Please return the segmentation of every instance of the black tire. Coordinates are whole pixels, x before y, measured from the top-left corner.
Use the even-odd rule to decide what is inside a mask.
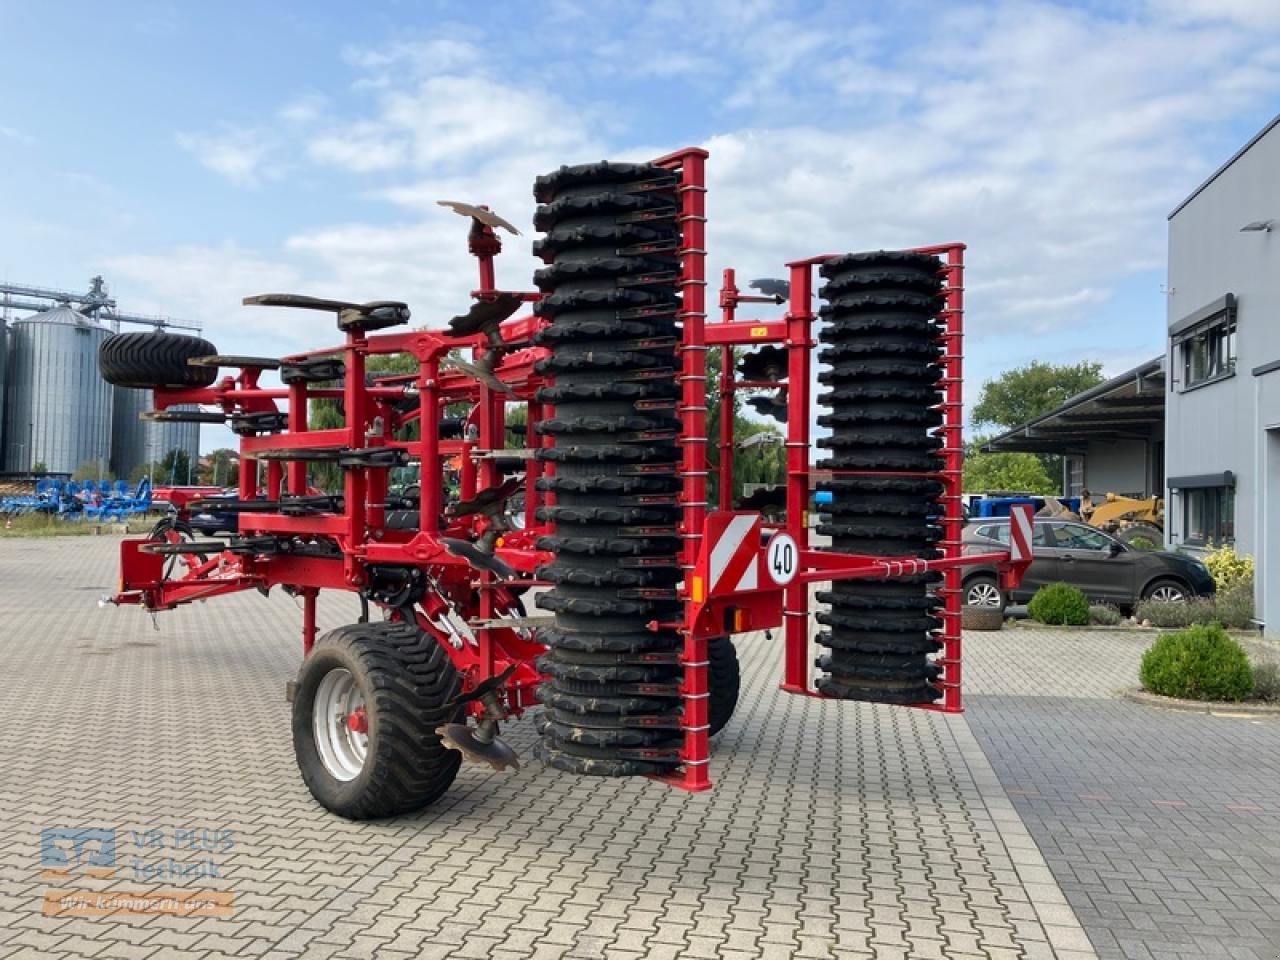
[[[1163,546],[1164,536],[1162,528],[1154,524],[1143,521],[1138,521],[1125,526],[1115,533],[1116,538],[1127,545],[1132,544],[1134,540],[1144,538],[1156,544],[1158,549]]]
[[[938,384],[941,377],[938,314],[942,304],[939,260],[911,252],[876,251],[833,258],[821,267],[823,299],[819,382],[825,386],[819,402],[831,410],[818,421],[833,431],[816,445],[831,452],[818,466],[837,470],[918,473],[915,477],[835,477],[821,486],[832,494],[832,502],[820,509],[819,533],[831,536],[833,550],[885,557],[934,557],[941,532],[932,520],[938,513],[941,438],[932,432],[941,423]],[[817,643],[831,651],[815,661],[825,674],[816,681],[818,690],[829,697],[896,703],[926,703],[941,697],[940,668],[928,658],[940,647],[935,635],[943,624],[931,585],[938,578],[912,576],[886,580],[837,582],[816,597],[829,606],[815,615],[819,623],[831,628],[818,634]]]
[[[210,386],[217,378],[219,368],[190,366],[188,359],[218,354],[217,348],[210,342],[198,337],[158,332],[132,332],[114,335],[101,342],[98,359],[99,370],[103,379],[115,386],[139,389],[172,388],[197,388]]]
[[[387,621],[351,624],[323,634],[301,666],[291,720],[295,754],[304,781],[315,799],[329,811],[352,820],[384,818],[418,810],[439,798],[455,780],[462,755],[443,746],[435,728],[460,716],[460,708],[447,706],[460,690],[460,680],[444,648],[413,624]],[[367,710],[367,751],[360,771],[353,779],[340,779],[326,764],[317,745],[313,719],[317,694],[325,677],[338,668],[349,672]]]
[[[965,606],[972,606],[981,608],[998,610],[1002,613],[1007,608],[1008,599],[1005,593],[1000,587],[995,577],[985,574],[979,574],[966,579],[963,584],[963,602]]]
[[[1142,596],[1143,601],[1158,600],[1165,602],[1182,602],[1195,596],[1195,594],[1186,583],[1175,578],[1159,578],[1150,583],[1143,589]],[[1176,592],[1180,596],[1161,596],[1166,592]]]
[[[711,638],[708,642],[708,657],[709,661],[708,678],[709,697],[708,702],[708,735],[713,737],[723,730],[735,712],[740,690],[740,666],[735,647],[730,636]]]

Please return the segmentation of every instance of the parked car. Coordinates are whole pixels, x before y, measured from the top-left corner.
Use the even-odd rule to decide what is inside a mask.
[[[1213,595],[1215,589],[1214,579],[1204,564],[1194,558],[1173,552],[1136,550],[1100,530],[1075,520],[1035,519],[1033,530],[1033,559],[1019,587],[1006,596],[999,586],[995,567],[983,565],[964,567],[963,594],[966,605],[1003,608],[1010,603],[1025,603],[1046,583],[1063,582],[1076,586],[1094,603],[1109,603],[1129,612],[1142,600],[1153,599],[1180,603],[1190,597]],[[993,518],[969,523],[962,534],[965,554],[980,554],[1009,546],[1009,519]]]

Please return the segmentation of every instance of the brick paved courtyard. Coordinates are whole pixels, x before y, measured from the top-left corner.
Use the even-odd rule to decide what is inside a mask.
[[[0,733],[0,957],[686,957],[1075,958],[1140,954],[1112,933],[1118,909],[1132,928],[1131,944],[1160,943],[1141,915],[1099,895],[1111,869],[1133,869],[1147,882],[1127,887],[1140,902],[1191,902],[1169,862],[1143,859],[1152,825],[1137,839],[1085,827],[1061,811],[1092,790],[1121,797],[1119,782],[1094,771],[1114,762],[1094,752],[1089,730],[1054,729],[1054,702],[1085,703],[1070,724],[1124,723],[1126,736],[1107,735],[1141,757],[1139,738],[1183,722],[1105,699],[1122,682],[1131,650],[1105,655],[1095,684],[1062,690],[1044,678],[1074,675],[1082,662],[1031,631],[972,637],[969,674],[974,694],[969,718],[791,697],[777,691],[780,650],[759,635],[741,639],[745,688],[738,713],[714,749],[711,792],[690,796],[644,780],[596,780],[548,771],[531,757],[532,719],[508,729],[526,765],[514,775],[468,765],[444,800],[418,815],[375,824],[346,822],[320,811],[302,785],[293,762],[283,688],[297,667],[299,611],[288,597],[245,594],[160,615],[95,607],[116,580],[114,539],[0,541],[0,609],[6,628],[0,662],[7,721]],[[1279,726],[1239,723],[1198,735],[1205,749],[1223,735],[1244,755],[1271,736],[1271,759],[1241,771],[1241,786],[1160,787],[1162,796],[1189,803],[1167,813],[1192,832],[1208,825],[1198,806],[1205,795],[1249,804],[1196,841],[1221,853],[1212,884],[1195,886],[1218,905],[1195,915],[1213,938],[1248,911],[1251,938],[1274,936],[1260,912],[1274,909],[1276,851],[1263,834],[1280,809],[1274,745]],[[232,896],[228,917],[124,916],[64,918],[41,915],[44,893],[69,890],[213,890]],[[116,873],[110,877],[41,875],[41,830],[48,827],[116,828]],[[355,619],[355,601],[338,596],[321,603],[322,628]],[[1177,777],[1174,743],[1151,762]],[[1040,712],[1034,733],[1023,734],[1016,708]],[[1184,913],[1176,939],[1196,934]],[[1257,882],[1251,908],[1241,874]],[[174,850],[175,830],[189,843]]]
[[[1018,630],[1019,642],[998,649],[981,640],[970,677],[967,719],[1101,958],[1274,960],[1280,956],[1280,718],[1233,715],[1228,705],[1215,716],[1158,710],[1114,698],[1115,689],[1131,685],[1149,637],[1120,633],[1055,634],[1052,630]]]

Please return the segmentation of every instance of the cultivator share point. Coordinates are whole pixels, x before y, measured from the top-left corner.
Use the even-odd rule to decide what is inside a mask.
[[[521,764],[501,735],[501,725],[540,705],[538,755],[551,767],[578,774],[651,777],[691,791],[709,787],[709,739],[729,721],[739,694],[734,634],[782,628],[783,690],[806,695],[960,711],[960,565],[993,562],[1011,586],[1029,563],[1029,514],[1014,524],[1010,553],[960,556],[962,245],[793,259],[786,277],[755,280],[745,295],[725,270],[718,323],[706,323],[704,150],[690,148],[648,163],[595,163],[563,167],[535,181],[536,290],[499,290],[494,261],[513,225],[485,206],[440,201],[471,222],[467,240],[481,276],[470,309],[443,323],[408,329],[409,307],[396,301],[353,303],[285,294],[250,297],[245,303],[329,313],[344,342],[284,359],[220,356],[206,341],[160,333],[111,337],[102,348],[102,375],[112,383],[153,388],[157,418],[225,421],[240,436],[242,463],[237,498],[207,505],[239,516],[239,532],[227,539],[195,540],[181,515],[122,545],[122,590],[113,600],[158,610],[235,591],[279,587],[302,601],[304,659],[291,694],[295,750],[305,783],[324,807],[352,819],[387,816],[420,808],[446,791],[464,759],[504,770]],[[757,413],[785,425],[786,486],[733,501],[734,396],[748,390]],[[316,598],[321,588],[356,592],[363,612],[357,622],[316,638]],[[827,459],[810,466],[810,395],[817,330],[820,393]],[[720,349],[720,436],[707,438],[707,353]],[[331,400],[344,425],[310,430],[307,411],[312,400]],[[527,404],[525,448],[506,447],[508,406]],[[816,529],[831,548],[810,545],[809,503],[814,487],[831,494]],[[341,491],[309,487],[309,464],[340,471]],[[371,373],[369,359],[395,355],[413,358],[409,373]],[[739,321],[736,309],[745,302],[784,307],[774,319]],[[823,605],[816,661],[809,644],[811,594]],[[718,504],[708,504],[710,442],[719,449]],[[416,464],[418,483],[394,488],[392,470]],[[446,468],[456,466],[459,491],[446,499]],[[282,387],[261,384],[263,371],[277,371]]]

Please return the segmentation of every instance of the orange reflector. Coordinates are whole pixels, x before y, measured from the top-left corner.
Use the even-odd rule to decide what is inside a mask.
[[[735,609],[733,615],[733,632],[738,633],[746,632],[746,626],[747,620],[744,609]]]
[[[693,601],[697,603],[702,603],[705,599],[705,589],[704,578],[700,576],[694,576],[692,579],[692,588],[691,592]]]

